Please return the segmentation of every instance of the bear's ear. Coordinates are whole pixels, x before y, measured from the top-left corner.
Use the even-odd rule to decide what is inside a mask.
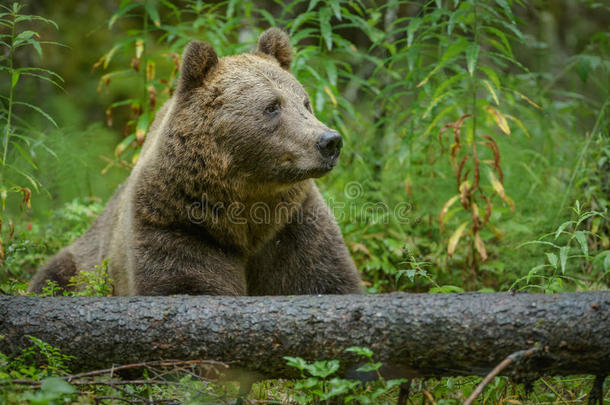
[[[218,57],[211,45],[200,41],[191,41],[187,46],[182,57],[180,78],[178,85],[178,93],[184,93],[202,85],[206,76],[213,67],[217,65],[218,61]]]
[[[289,37],[285,32],[278,28],[270,28],[263,32],[259,38],[258,42],[257,51],[258,52],[274,57],[279,63],[282,68],[286,70],[290,70],[290,65],[293,55]]]

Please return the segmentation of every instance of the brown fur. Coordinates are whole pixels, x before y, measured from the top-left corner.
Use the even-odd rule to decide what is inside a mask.
[[[64,287],[71,274],[90,269],[108,257],[116,295],[161,295],[183,293],[191,294],[236,295],[362,293],[360,279],[344,243],[338,227],[312,179],[330,171],[337,160],[323,159],[316,146],[321,134],[330,130],[313,116],[306,93],[288,70],[292,56],[288,35],[277,29],[270,29],[261,35],[255,53],[218,58],[211,46],[194,40],[184,51],[180,78],[175,96],[163,106],[149,132],[138,162],[126,182],[120,187],[90,230],[72,245],[65,248],[40,269],[29,286],[31,291],[40,291],[47,280],[54,280]]]

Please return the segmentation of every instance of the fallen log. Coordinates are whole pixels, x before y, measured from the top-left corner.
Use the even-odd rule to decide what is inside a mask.
[[[518,293],[409,294],[400,293],[373,295],[268,297],[217,297],[197,296],[89,298],[85,297],[40,298],[0,295],[0,351],[12,357],[29,345],[28,335],[37,337],[76,357],[72,367],[73,371],[107,367],[111,365],[163,359],[210,359],[245,368],[272,377],[292,377],[296,371],[286,366],[285,356],[298,356],[308,359],[338,359],[344,367],[350,367],[363,360],[345,349],[351,346],[368,347],[374,351],[375,359],[389,364],[406,377],[433,376],[485,375],[511,354],[527,350],[529,355],[505,367],[501,373],[520,379],[532,379],[542,375],[590,374],[610,375],[610,292],[584,292],[549,295]]]

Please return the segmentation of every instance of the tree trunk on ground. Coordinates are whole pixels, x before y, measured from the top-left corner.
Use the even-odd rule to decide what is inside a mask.
[[[536,378],[541,375],[591,374],[606,375],[610,373],[610,291],[546,295],[516,293],[420,294],[397,294],[333,296],[257,297],[193,297],[189,296],[110,298],[42,298],[11,296],[0,296],[0,334],[6,335],[0,342],[0,352],[14,356],[30,343],[25,335],[37,337],[76,357],[72,367],[73,371],[158,359],[206,359],[217,360],[258,372],[270,377],[293,377],[296,371],[286,366],[283,356],[298,356],[308,359],[339,359],[344,367],[352,367],[363,359],[344,350],[351,346],[363,346],[374,350],[376,360],[389,364],[390,369],[406,376],[438,376],[483,375],[512,353],[538,347],[534,354],[512,364],[501,373],[522,379]]]

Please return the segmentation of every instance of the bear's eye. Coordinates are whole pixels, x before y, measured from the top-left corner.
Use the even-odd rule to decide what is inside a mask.
[[[268,114],[273,115],[279,112],[280,106],[278,102],[276,101],[270,104],[265,107],[264,112]]]
[[[304,105],[305,107],[308,111],[312,112],[312,109],[310,101],[307,98],[304,102]]]

